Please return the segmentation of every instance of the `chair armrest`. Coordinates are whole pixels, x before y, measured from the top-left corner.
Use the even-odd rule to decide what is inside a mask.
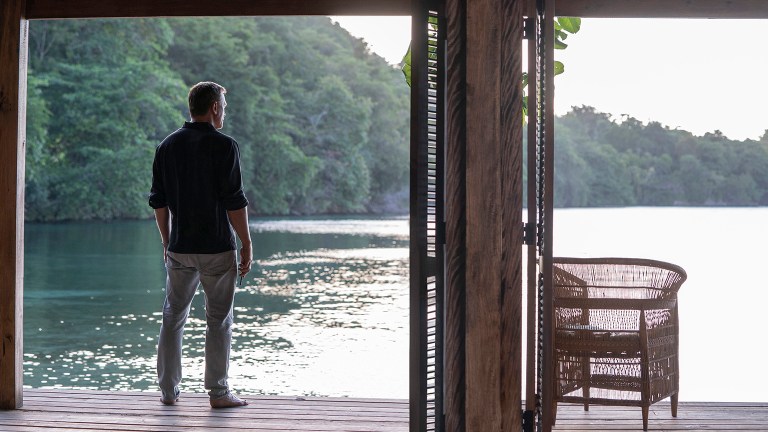
[[[647,331],[649,331],[649,338],[655,337],[659,331],[663,334],[671,334],[670,332],[676,333],[677,323],[675,318],[677,311],[676,304],[669,308],[649,308],[644,310],[644,324]],[[666,329],[668,331],[662,331]]]

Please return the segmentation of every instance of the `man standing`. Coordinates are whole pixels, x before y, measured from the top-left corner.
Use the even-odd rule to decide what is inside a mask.
[[[153,167],[153,179],[148,203],[154,209],[156,221],[161,236],[167,273],[166,294],[163,309],[163,319],[158,344],[158,381],[162,393],[161,402],[169,406],[179,400],[179,385],[182,375],[181,359],[183,330],[189,313],[190,305],[199,284],[203,286],[207,324],[205,344],[205,387],[209,392],[211,408],[244,406],[248,403],[230,392],[227,382],[232,329],[235,283],[238,273],[241,278],[251,270],[252,248],[247,215],[248,201],[243,194],[238,145],[234,139],[219,132],[223,126],[226,104],[224,87],[212,82],[200,82],[190,89],[188,98],[191,120],[170,135],[157,147]],[[240,262],[238,267],[233,229],[241,241]]]

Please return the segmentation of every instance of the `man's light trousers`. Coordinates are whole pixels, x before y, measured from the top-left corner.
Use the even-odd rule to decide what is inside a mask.
[[[164,399],[175,399],[179,393],[179,386],[182,376],[181,356],[183,331],[188,317],[191,303],[199,284],[203,286],[207,322],[205,344],[205,371],[204,384],[211,398],[220,397],[228,392],[228,371],[232,331],[234,294],[237,274],[236,251],[228,251],[217,254],[184,254],[168,252],[166,263],[167,275],[165,300],[163,310],[163,319],[158,344],[158,381]]]

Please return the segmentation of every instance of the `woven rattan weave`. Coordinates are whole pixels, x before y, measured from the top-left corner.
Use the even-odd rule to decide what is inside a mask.
[[[554,389],[553,424],[558,402],[582,403],[587,411],[590,404],[642,406],[643,429],[647,431],[649,406],[667,397],[671,398],[672,416],[676,418],[679,384],[677,291],[688,276],[679,266],[655,260],[622,258],[553,258],[554,354]]]

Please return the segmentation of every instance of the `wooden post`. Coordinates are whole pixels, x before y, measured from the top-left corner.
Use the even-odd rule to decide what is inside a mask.
[[[448,431],[460,430],[484,432],[518,430],[521,425],[522,205],[522,90],[521,83],[523,0],[454,0],[448,3],[449,30],[448,41],[448,122],[465,120],[464,127],[448,125],[448,197],[457,197],[465,207],[465,213],[451,213],[453,205],[449,202],[447,247],[456,251],[448,252],[449,276],[447,308],[451,308],[453,298],[465,297],[464,317],[463,358],[465,368],[463,376],[446,373],[446,392],[455,392],[460,379],[464,380],[463,394],[446,396]],[[455,151],[464,152],[464,184],[450,177],[460,165],[460,158],[451,156],[452,146],[458,146]],[[450,215],[466,217],[464,241],[451,246],[451,238],[461,234]],[[453,274],[456,256],[464,254],[464,269]],[[461,347],[461,343],[446,341],[446,360],[450,364],[451,348]],[[455,49],[465,50],[465,63],[453,59]],[[463,413],[454,413],[449,409],[464,399]],[[458,64],[465,69],[461,77],[450,69]],[[446,335],[455,334],[448,327],[451,319],[446,317]],[[461,35],[463,24],[465,43],[455,42]],[[463,273],[464,283],[455,281]],[[459,94],[452,93],[452,89],[463,89]]]
[[[499,393],[502,416],[502,431],[519,431],[522,423],[521,394],[523,368],[522,357],[522,333],[523,289],[522,285],[523,225],[523,145],[522,138],[523,128],[522,105],[523,96],[522,73],[523,18],[526,4],[524,0],[502,1],[498,24],[501,29],[499,48],[500,74],[499,106],[500,152],[500,194],[498,199],[501,203],[501,254],[499,258],[501,266],[501,283],[499,289],[500,339],[501,354],[500,359],[501,379]]]
[[[24,16],[25,0],[0,0],[0,201],[2,208],[0,212],[0,334],[2,338],[2,349],[0,353],[0,409],[13,409],[22,407],[23,346],[22,342],[23,288],[23,243],[26,95],[27,50],[28,24]]]
[[[444,373],[444,394],[445,428],[446,432],[464,432],[466,428],[465,406],[466,402],[466,345],[465,341],[466,299],[466,132],[466,0],[446,0],[446,83],[445,118],[446,154],[445,197],[446,234],[445,257],[446,268],[445,287],[445,315],[444,338],[445,342]]]

